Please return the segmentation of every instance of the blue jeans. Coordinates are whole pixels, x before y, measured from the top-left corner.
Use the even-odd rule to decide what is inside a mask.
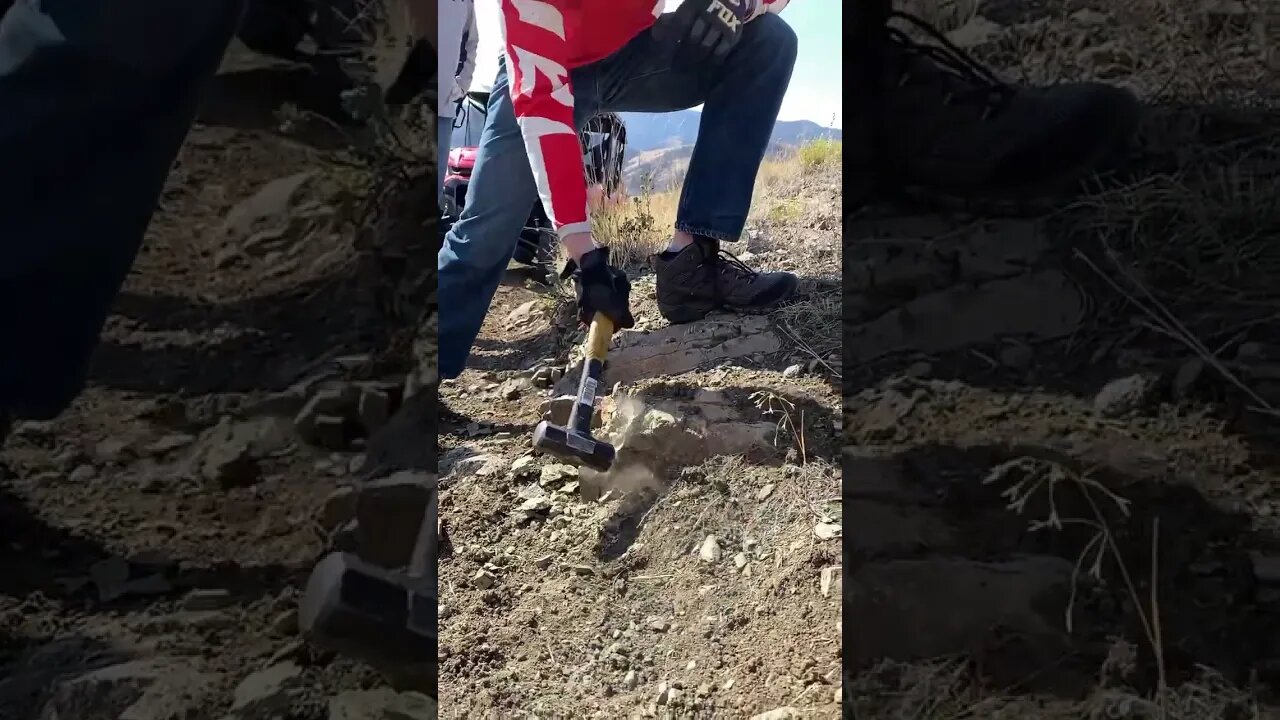
[[[173,162],[195,116],[199,94],[216,69],[242,15],[242,0],[201,0],[193,3],[168,0],[43,0],[39,4],[20,0],[0,19],[0,408],[28,418],[47,419],[62,411],[83,389],[89,360],[111,306],[133,262]]]
[[[756,175],[765,154],[794,65],[797,43],[794,31],[777,15],[765,15],[749,24],[741,41],[718,72],[674,64],[670,47],[655,42],[646,31],[616,53],[600,62],[571,71],[577,129],[598,112],[672,112],[704,104],[695,148],[683,184],[675,229],[728,241],[739,238],[749,210]],[[457,377],[462,371],[496,290],[514,253],[520,232],[538,195],[512,105],[504,62],[489,96],[487,118],[461,219],[448,233],[438,257],[440,372],[443,378]]]

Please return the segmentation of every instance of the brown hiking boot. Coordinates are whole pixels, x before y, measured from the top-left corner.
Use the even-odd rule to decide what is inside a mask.
[[[758,313],[772,310],[791,297],[799,283],[797,277],[789,272],[756,272],[731,254],[719,249],[719,243],[713,239],[698,237],[695,242],[677,253],[660,253],[653,258],[657,279],[656,295],[660,313],[672,324],[693,322],[718,309],[742,313]]]
[[[1121,152],[1136,130],[1141,106],[1129,91],[1098,83],[1073,83],[1042,88],[1008,84],[949,41],[936,29],[910,14],[895,12],[890,17],[929,39],[923,43],[897,27],[875,28],[866,50],[854,56],[856,80],[871,89],[871,96],[855,105],[853,166],[871,166],[878,191],[886,187],[923,197],[950,197],[977,200],[1023,200],[1073,191]]]

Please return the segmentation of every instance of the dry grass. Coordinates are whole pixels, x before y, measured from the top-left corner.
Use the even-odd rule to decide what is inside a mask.
[[[593,214],[593,232],[597,241],[612,248],[613,258],[622,268],[642,265],[649,256],[661,250],[669,240],[675,224],[681,188],[677,187],[659,192],[649,189],[623,203]],[[757,176],[751,219],[785,223],[799,221],[805,207],[803,198],[798,195],[799,184],[806,177],[819,172],[828,172],[839,167],[842,160],[842,142],[822,139],[767,160],[763,163]]]

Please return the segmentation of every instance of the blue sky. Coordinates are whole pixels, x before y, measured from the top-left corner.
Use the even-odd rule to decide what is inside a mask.
[[[780,114],[782,120],[808,119],[824,126],[842,127],[842,0],[792,0],[782,14],[795,30],[799,39],[799,54],[791,84]],[[500,49],[498,35],[497,0],[475,0],[480,43],[477,55],[476,82],[486,88],[496,73],[497,59]],[[680,5],[674,0],[667,0],[668,11]]]

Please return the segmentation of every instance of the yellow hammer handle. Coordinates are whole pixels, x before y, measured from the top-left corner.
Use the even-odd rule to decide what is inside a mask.
[[[601,313],[597,313],[594,317],[589,329],[586,352],[588,358],[604,361],[607,355],[615,325],[610,319]]]

